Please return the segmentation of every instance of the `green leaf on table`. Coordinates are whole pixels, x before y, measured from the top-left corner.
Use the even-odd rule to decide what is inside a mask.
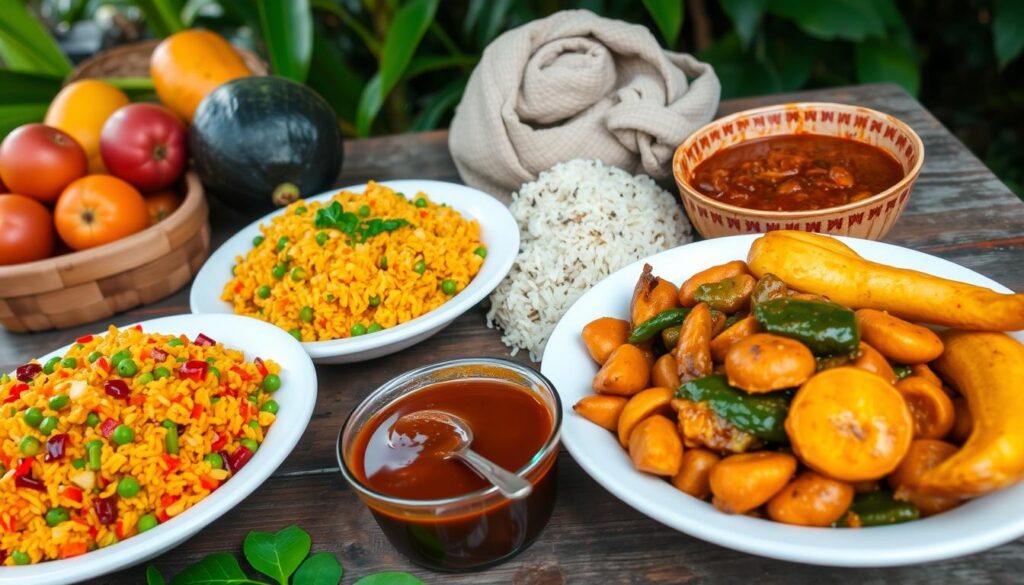
[[[683,23],[683,2],[679,0],[643,0],[644,5],[661,32],[662,36],[669,47],[674,47]]]
[[[71,70],[71,64],[52,37],[38,20],[27,8],[22,0],[0,0],[0,56],[8,69],[25,72],[50,74],[64,78]]]
[[[163,576],[160,572],[154,565],[149,565],[146,570],[146,585],[165,585],[165,580]]]
[[[343,568],[334,555],[328,552],[320,552],[309,557],[300,566],[294,576],[294,585],[338,585],[343,575]]]
[[[226,553],[217,553],[208,556],[198,563],[185,569],[172,580],[170,585],[268,585],[262,582],[250,579],[243,571],[234,555]]]
[[[744,48],[749,47],[758,26],[762,18],[767,0],[720,0],[721,7],[731,21],[736,32]]]
[[[308,74],[311,60],[313,44],[313,19],[308,0],[257,0],[262,34],[273,70],[276,75],[304,83]]]
[[[243,551],[247,560],[257,571],[273,578],[282,585],[287,585],[288,579],[296,570],[309,553],[311,546],[311,538],[307,532],[293,524],[276,533],[250,532],[246,537],[243,544]]]
[[[383,572],[365,576],[357,581],[352,585],[427,585],[417,577],[405,572]]]
[[[897,83],[913,95],[917,94],[920,83],[920,72],[918,66],[913,57],[899,44],[889,41],[872,40],[859,44],[855,48],[855,56],[857,76],[859,81],[864,83],[881,82],[890,82]]]
[[[885,23],[874,3],[863,0],[834,0],[810,2],[803,0],[773,0],[767,4],[767,11],[793,22],[809,35],[825,40],[840,39],[859,41],[869,38],[880,38],[885,36]]]
[[[1024,48],[1024,3],[1019,0],[995,0],[993,4],[992,24],[994,47],[995,53],[998,60],[999,67],[1003,68],[1019,56]]]
[[[185,26],[181,19],[178,5],[170,0],[133,0],[133,2],[143,13],[145,22],[156,36],[165,37],[185,29]]]

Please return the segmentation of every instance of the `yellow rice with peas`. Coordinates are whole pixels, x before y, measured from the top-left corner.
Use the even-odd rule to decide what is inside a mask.
[[[237,256],[232,278],[226,283],[222,296],[238,314],[259,318],[285,329],[302,341],[329,340],[371,333],[414,319],[436,308],[467,286],[480,270],[487,252],[480,242],[480,225],[446,206],[435,204],[422,192],[411,198],[371,181],[363,194],[342,191],[326,202],[295,201],[263,227],[246,256]]]
[[[0,378],[0,544],[0,558],[5,565],[28,564],[74,556],[115,543],[166,522],[209,495],[249,461],[275,419],[278,406],[270,394],[281,385],[279,366],[271,361],[246,361],[241,351],[229,349],[202,334],[193,340],[129,328],[121,330],[111,326],[105,335],[81,337],[65,354],[42,363],[31,362]]]

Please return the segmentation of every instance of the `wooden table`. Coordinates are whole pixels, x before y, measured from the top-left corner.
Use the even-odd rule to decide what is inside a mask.
[[[319,395],[314,416],[300,444],[276,473],[247,500],[186,543],[153,561],[168,577],[213,551],[239,551],[248,530],[275,531],[294,522],[312,533],[313,549],[334,552],[346,568],[345,584],[373,571],[408,570],[430,583],[514,583],[518,584],[678,582],[753,579],[760,583],[817,581],[827,574],[830,581],[856,583],[898,580],[924,583],[1018,581],[1024,570],[1024,540],[1019,540],[981,554],[921,567],[838,571],[759,558],[712,545],[660,525],[618,501],[585,474],[564,451],[560,457],[557,507],[548,527],[535,544],[513,560],[484,572],[464,575],[440,575],[412,566],[389,545],[369,513],[338,473],[334,452],[335,437],[347,413],[368,393],[388,379],[409,369],[448,358],[509,355],[497,332],[485,327],[483,306],[478,306],[431,340],[391,356],[359,364],[318,367]],[[720,114],[762,105],[796,100],[831,101],[864,105],[893,114],[911,125],[925,142],[925,165],[906,210],[886,241],[947,258],[992,278],[1017,291],[1024,291],[1024,204],[912,97],[894,85],[871,85],[723,102]],[[348,142],[345,169],[338,185],[356,184],[371,179],[424,178],[459,181],[447,149],[446,131]],[[105,324],[98,323],[66,331],[22,335],[0,332],[0,368],[4,371]],[[159,316],[188,312],[187,288],[165,301],[116,316],[112,321],[121,325]],[[215,247],[246,222],[216,206],[212,217]],[[93,582],[123,584],[144,582],[144,564]],[[515,359],[528,364],[522,352]]]

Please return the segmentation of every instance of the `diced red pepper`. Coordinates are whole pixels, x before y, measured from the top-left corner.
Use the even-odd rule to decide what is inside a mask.
[[[86,544],[82,542],[73,542],[69,543],[65,543],[59,546],[59,559],[65,559],[70,558],[84,554],[87,550]]]
[[[248,414],[249,405],[247,401],[243,401],[239,407],[239,416],[244,420],[248,420]]]
[[[212,491],[218,488],[220,484],[220,480],[204,475],[200,477],[200,483],[202,487],[208,490]]]
[[[93,335],[86,335],[76,339],[77,344],[78,343],[83,344],[90,342],[94,338]]]
[[[217,438],[212,442],[211,447],[211,451],[218,451],[222,449],[225,445],[228,439],[227,435],[223,435],[217,434]]]
[[[153,348],[150,353],[151,358],[157,363],[161,363],[168,359],[169,355],[167,352],[159,348]]]
[[[81,489],[75,486],[68,486],[63,490],[63,495],[76,502],[81,502],[83,497],[83,493]],[[85,524],[84,522],[81,523]]]
[[[164,453],[162,456],[163,460],[167,466],[167,468],[164,473],[165,477],[170,474],[176,470],[181,466],[181,462],[179,458]]]
[[[129,404],[133,406],[139,406],[143,405],[146,401],[146,396],[142,394],[134,394],[129,400]]]
[[[421,218],[423,218],[427,217],[428,213],[425,211],[420,211],[419,214]]]
[[[42,372],[42,366],[36,363],[28,363],[18,367],[15,372],[16,377],[19,381],[27,383],[31,381]]]
[[[132,329],[137,330],[135,331],[142,332],[143,330],[143,328],[141,324],[136,324],[132,326]]]
[[[191,413],[191,419],[199,419],[205,409],[202,405],[197,403],[193,407]]]
[[[156,516],[160,523],[163,523],[167,521],[171,518],[165,511],[161,510],[159,510],[156,514]]]
[[[130,390],[129,387],[125,381],[120,379],[114,379],[108,380],[104,383],[104,390],[107,395],[123,400],[128,398],[130,394]]]
[[[120,539],[124,539],[126,535],[125,534],[124,526],[122,520],[117,520],[115,528],[115,532],[116,536]]]
[[[180,496],[170,495],[163,495],[160,500],[160,504],[161,508],[157,514],[157,516],[161,523],[171,518],[171,515],[167,513],[167,508],[176,503],[180,498]]]
[[[65,370],[63,369],[58,372],[59,377],[63,379],[70,377],[70,374]]]
[[[19,462],[15,470],[15,478],[20,477],[28,475],[31,470],[33,459],[31,458],[22,458]]]
[[[106,373],[109,373],[111,368],[109,362],[102,356],[96,360],[95,365],[98,368],[102,370]]]
[[[88,531],[88,532],[90,539],[95,540],[98,534],[98,530],[97,528],[93,526],[89,526]]]
[[[243,369],[236,365],[231,366],[231,371],[237,373],[243,381],[247,381],[251,380],[252,376]]]
[[[260,357],[255,357],[254,364],[260,373],[264,377],[268,375],[269,371],[264,362]]]
[[[216,342],[211,338],[202,333],[199,333],[194,341],[195,344],[202,347],[208,347],[216,345]]]
[[[251,450],[243,446],[241,446],[231,454],[230,454],[226,461],[229,470],[233,475],[239,471],[250,461],[254,454]]]
[[[21,393],[29,389],[28,384],[24,383],[19,383],[10,387],[9,391],[9,395],[5,398],[3,402],[6,403],[14,402],[20,398]]]
[[[46,442],[46,453],[44,456],[44,462],[50,462],[62,459],[65,454],[67,444],[69,439],[67,434],[57,434],[48,438]]]
[[[46,492],[47,491],[45,483],[26,475],[24,476],[19,476],[15,475],[15,487],[31,489],[42,492]]]
[[[209,365],[207,362],[199,360],[189,360],[180,366],[178,372],[179,378],[192,380],[202,382],[206,377]]]
[[[108,438],[111,436],[114,430],[119,424],[116,420],[112,419],[107,419],[100,423],[99,429],[103,437]]]
[[[244,286],[242,282],[237,282],[233,289],[235,293],[239,293],[243,290]]]

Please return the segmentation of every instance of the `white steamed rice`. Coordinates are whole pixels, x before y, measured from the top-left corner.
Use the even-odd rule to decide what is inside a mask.
[[[537,181],[523,185],[518,193],[514,193],[510,208],[522,232],[522,244],[516,262],[508,276],[491,295],[491,308],[487,315],[488,327],[498,326],[503,330],[502,341],[512,348],[512,355],[525,348],[534,361],[539,361],[552,330],[568,308],[584,293],[605,277],[632,262],[690,241],[690,226],[675,198],[645,175],[636,176],[594,160],[574,160],[559,164],[540,175]]]

